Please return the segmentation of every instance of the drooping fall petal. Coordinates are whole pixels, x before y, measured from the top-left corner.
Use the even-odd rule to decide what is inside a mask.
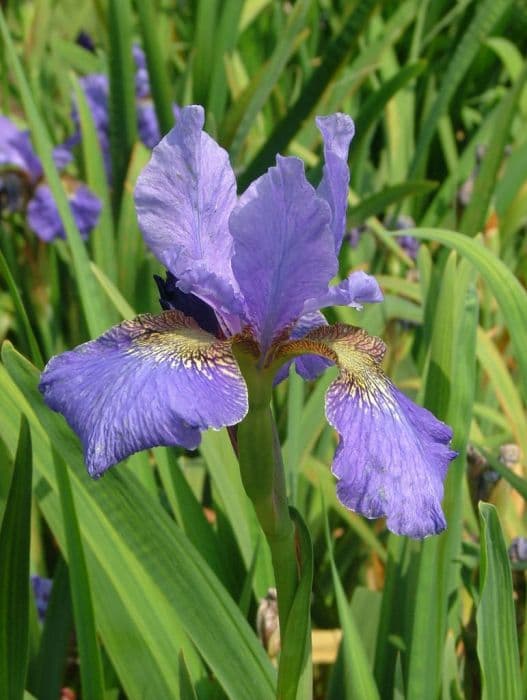
[[[51,359],[42,375],[40,389],[48,406],[62,414],[82,440],[89,474],[98,476],[112,465],[137,451],[160,445],[180,445],[194,450],[200,442],[200,429],[218,428],[240,422],[247,410],[247,390],[231,350],[230,341],[220,340],[200,329],[195,322],[177,311],[167,311],[157,316],[146,314],[112,328],[97,339]]]
[[[286,356],[309,349],[331,359],[340,367],[340,373],[326,393],[326,414],[328,421],[339,433],[339,441],[332,469],[338,480],[337,495],[343,504],[369,518],[387,517],[387,527],[394,533],[419,538],[441,532],[446,525],[441,506],[443,483],[449,463],[457,454],[449,447],[453,431],[424,408],[414,403],[397,389],[379,367],[386,348],[381,340],[368,335],[363,329],[338,324],[313,330],[302,340],[283,344],[282,353]]]

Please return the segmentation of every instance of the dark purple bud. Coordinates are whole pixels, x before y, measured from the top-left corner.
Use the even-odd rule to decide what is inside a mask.
[[[167,271],[165,281],[159,275],[154,275],[154,279],[157,285],[160,296],[160,304],[163,310],[175,309],[194,319],[202,329],[212,334],[216,335],[220,335],[220,327],[216,316],[213,310],[210,306],[193,294],[183,292],[177,285],[178,280],[173,274]]]
[[[77,36],[76,43],[83,48],[93,53],[95,52],[95,45],[91,37],[88,33],[83,30],[81,30]]]

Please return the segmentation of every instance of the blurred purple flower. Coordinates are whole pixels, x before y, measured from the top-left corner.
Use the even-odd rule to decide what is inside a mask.
[[[410,258],[416,259],[419,248],[419,241],[411,236],[405,235],[397,236],[397,242]],[[414,228],[416,224],[414,220],[410,215],[400,214],[397,218],[394,225],[395,230],[403,231],[404,230]]]
[[[28,225],[38,237],[47,242],[65,235],[59,213],[49,187],[42,182],[43,174],[42,165],[32,146],[28,131],[22,130],[6,117],[0,114],[0,204],[10,213],[21,210],[27,202],[27,217]],[[75,221],[82,235],[86,238],[97,223],[101,208],[101,202],[87,187],[80,185],[68,195]],[[54,150],[53,156],[55,163],[60,170],[70,161],[70,154],[62,145]]]
[[[50,189],[47,185],[42,184],[37,187],[33,197],[28,205],[27,212],[28,223],[31,229],[44,241],[49,242],[57,238],[65,238],[65,230]],[[97,223],[101,209],[101,201],[86,187],[81,184],[69,197],[69,201],[76,224],[83,238],[87,238]]]
[[[360,225],[362,226],[356,226],[349,229],[346,233],[344,239],[352,248],[356,248],[358,246],[360,239],[362,235],[366,230],[366,226]]]
[[[53,583],[51,579],[46,578],[36,575],[31,575],[31,583],[35,600],[38,615],[40,622],[43,622],[47,611]]]
[[[136,68],[135,83],[137,125],[140,139],[147,148],[153,148],[159,141],[161,137],[159,126],[154,106],[151,97],[150,83],[146,63],[145,54],[139,46],[133,45],[133,56]],[[104,160],[107,174],[111,177],[110,136],[109,100],[109,78],[104,74],[90,74],[80,79],[80,83],[84,91],[93,119]],[[74,104],[72,115],[76,128],[75,134],[69,142],[69,147],[78,144],[81,138],[78,110]],[[178,107],[173,105],[174,118],[177,117]]]
[[[441,531],[446,525],[441,508],[444,476],[455,453],[450,449],[451,429],[401,393],[384,374],[380,366],[386,348],[381,340],[356,327],[340,324],[328,326],[319,310],[330,305],[360,306],[383,299],[376,279],[358,270],[334,287],[330,284],[338,269],[337,256],[344,236],[349,175],[347,157],[354,130],[352,119],[342,113],[316,119],[323,137],[325,162],[322,179],[316,190],[306,181],[302,160],[277,156],[276,163],[238,198],[234,173],[226,152],[203,130],[204,112],[200,106],[184,107],[175,128],[155,147],[150,161],[138,179],[135,196],[138,218],[147,245],[170,272],[167,282],[158,281],[164,312],[156,316],[146,314],[112,328],[99,338],[51,359],[42,375],[40,389],[48,406],[62,413],[82,440],[88,472],[94,477],[136,451],[159,445],[178,445],[194,450],[200,443],[201,431],[240,423],[249,409],[248,392],[237,358],[263,381],[269,382],[286,363],[296,359],[298,372],[306,379],[317,377],[329,361],[341,370],[326,394],[326,416],[340,437],[332,469],[338,479],[337,494],[344,505],[370,518],[386,516],[389,530],[418,538]]]

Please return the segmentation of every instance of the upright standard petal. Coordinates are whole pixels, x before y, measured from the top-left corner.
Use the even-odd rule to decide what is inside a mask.
[[[425,409],[415,404],[398,390],[384,374],[380,366],[385,347],[381,340],[370,336],[362,329],[338,324],[312,331],[301,341],[283,346],[282,353],[287,356],[296,347],[297,353],[308,348],[334,360],[340,367],[340,375],[329,387],[326,397],[326,413],[328,421],[339,433],[340,438],[333,465],[333,472],[338,479],[337,494],[343,504],[369,518],[386,517],[388,528],[394,533],[419,538],[441,532],[446,525],[441,506],[443,483],[449,463],[457,455],[449,446],[452,436],[452,430]]]
[[[324,294],[316,299],[309,300],[304,307],[304,313],[309,313],[315,310],[331,306],[349,306],[354,308],[361,309],[364,303],[377,303],[383,301],[383,294],[375,277],[366,273],[361,269],[350,274],[348,278],[338,284],[328,288]]]
[[[322,134],[324,142],[324,154],[325,164],[323,170],[323,176],[316,193],[328,202],[332,212],[331,229],[333,234],[336,254],[338,255],[346,228],[346,214],[349,179],[349,170],[347,162],[349,147],[355,131],[354,123],[348,115],[341,113],[338,113],[324,117],[317,117],[316,122],[317,126]]]
[[[247,390],[231,350],[230,342],[219,340],[199,328],[195,322],[177,311],[170,310],[156,316],[145,314],[111,329],[97,339],[51,359],[42,375],[40,389],[48,406],[62,414],[81,439],[90,476],[98,477],[109,467],[135,452],[160,445],[180,445],[194,450],[200,442],[200,429],[218,428],[239,422],[247,412]]]
[[[255,332],[264,352],[270,347],[273,337],[302,315],[306,300],[320,296],[326,291],[330,280],[336,272],[337,264],[330,227],[331,214],[329,208],[306,180],[303,163],[298,158],[277,156],[277,165],[252,183],[242,197],[229,222],[235,245],[235,251],[232,262],[233,270],[246,304],[245,313],[246,319]]]
[[[221,313],[237,313],[241,308],[231,267],[233,241],[228,229],[228,218],[236,202],[236,182],[226,151],[202,130],[204,122],[204,112],[201,106],[190,106],[182,109],[176,125],[154,149],[149,163],[138,178],[135,194],[138,221],[146,242],[154,254],[175,276],[181,289],[200,297]]]

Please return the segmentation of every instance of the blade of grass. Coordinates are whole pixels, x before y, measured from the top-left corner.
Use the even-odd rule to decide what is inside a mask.
[[[472,281],[474,274],[472,267],[464,261],[457,266],[456,254],[452,251],[442,272],[439,295],[433,316],[426,317],[431,330],[431,352],[426,381],[424,406],[452,426],[454,433],[454,446],[461,455],[450,466],[446,480],[443,506],[448,525],[446,532],[423,543],[418,561],[415,600],[407,678],[407,698],[411,700],[423,697],[423,693],[437,695],[441,681],[448,608],[455,603],[452,598],[459,589],[459,566],[458,561],[462,528],[462,499],[465,468],[465,452],[471,420],[475,381],[475,349],[478,312],[477,296]],[[434,600],[434,606],[426,606],[425,601]]]
[[[22,415],[14,468],[6,506],[0,530],[0,567],[2,574],[0,578],[0,697],[12,700],[18,700],[23,697],[28,659],[29,601],[29,562],[32,462],[31,436],[27,419]]]
[[[171,83],[162,44],[159,40],[157,29],[157,15],[158,9],[152,0],[136,0],[139,22],[146,58],[151,90],[161,135],[168,133],[174,124],[174,119],[170,87]]]
[[[178,658],[179,678],[179,688],[181,700],[198,700],[183,654],[181,651]]]
[[[476,5],[476,12],[474,17],[464,33],[451,58],[443,78],[436,98],[420,130],[415,152],[408,175],[410,179],[419,176],[427,157],[429,147],[435,134],[438,123],[447,110],[452,99],[481,47],[483,41],[510,5],[512,0],[484,0]]]
[[[216,124],[220,124],[223,120],[228,94],[228,89],[225,65],[225,54],[234,50],[238,34],[238,26],[240,17],[244,4],[243,0],[227,0],[221,4],[221,16],[218,23],[214,46],[214,54],[210,79],[210,86],[207,103],[207,113],[211,114]]]
[[[382,5],[385,0],[364,0],[355,6],[343,25],[341,32],[332,41],[325,51],[324,58],[320,66],[314,70],[294,105],[290,108],[285,116],[276,125],[268,140],[256,155],[239,179],[240,190],[245,189],[251,181],[260,175],[271,165],[274,160],[276,153],[283,152],[304,122],[315,108],[324,91],[328,86],[347,57],[356,49],[359,39],[372,14],[378,5]]]
[[[61,418],[44,407],[37,388],[38,372],[8,344],[4,344],[3,358],[30,403],[35,415],[32,424],[44,428],[39,434],[45,442],[49,438],[69,467],[78,515],[87,548],[99,563],[97,574],[91,576],[92,586],[100,585],[100,580],[112,582],[120,593],[97,617],[98,624],[103,625],[106,638],[116,634],[124,659],[114,655],[111,660],[118,672],[131,663],[130,651],[140,639],[122,649],[121,632],[106,625],[115,614],[121,626],[131,616],[148,640],[144,653],[154,654],[158,672],[166,679],[169,692],[161,697],[172,697],[178,688],[177,671],[170,659],[183,647],[190,668],[196,669],[196,647],[228,695],[247,700],[268,699],[274,696],[274,673],[268,659],[233,601],[202,558],[161,506],[140,485],[130,472],[110,471],[96,484],[87,480],[79,444]],[[64,547],[64,536],[55,511],[46,507],[46,517],[53,517],[53,531]],[[42,462],[43,477],[56,489],[52,465]],[[144,665],[140,664],[138,679],[144,689]],[[188,637],[186,643],[181,642],[182,627]],[[241,665],[247,670],[245,674],[238,673]],[[99,598],[99,605],[110,602]],[[148,680],[158,687],[156,678]],[[43,505],[51,501],[48,494]],[[123,587],[123,576],[129,585]]]
[[[291,516],[296,527],[296,539],[299,563],[299,582],[289,614],[285,631],[281,644],[281,650],[278,674],[277,697],[286,700],[303,700],[311,695],[312,689],[310,612],[313,575],[313,553],[311,540],[309,532],[299,513],[295,509],[290,508]]]
[[[68,648],[73,625],[73,617],[71,604],[70,585],[67,565],[61,556],[54,571],[52,592],[46,613],[38,660],[37,683],[37,697],[41,700],[55,700],[60,696],[67,660]]]
[[[239,466],[229,441],[226,431],[215,432],[207,430],[202,437],[201,450],[214,483],[219,493],[230,522],[234,524],[234,532],[246,569],[250,568],[255,547],[261,532],[253,507],[246,494],[241,481]],[[254,579],[255,593],[259,598],[265,596],[269,587],[273,585],[274,577],[268,546],[260,546]]]
[[[17,285],[6,260],[0,249],[0,272],[5,281],[10,293],[16,313],[17,322],[21,325],[21,343],[24,348],[29,354],[35,364],[41,368],[44,366],[44,361],[25,308],[19,291]]]
[[[511,338],[519,368],[521,381],[523,389],[523,395],[527,397],[527,355],[524,350],[527,345],[527,327],[525,323],[527,316],[527,293],[520,283],[503,262],[477,240],[449,231],[429,228],[405,229],[405,234],[421,239],[433,240],[456,250],[472,263],[488,284],[498,303],[504,316]]]
[[[87,700],[104,700],[104,684],[101,659],[98,645],[89,574],[86,564],[83,545],[67,468],[59,454],[54,452],[55,472],[60,498],[66,543],[67,556],[69,564],[71,591],[76,633],[80,659],[80,673],[83,697]]]
[[[194,52],[192,63],[192,79],[193,101],[198,104],[206,105],[211,76],[210,66],[213,65],[215,37],[217,26],[218,0],[198,0],[195,4],[195,27],[193,41]]]
[[[426,181],[409,181],[389,186],[378,192],[364,199],[359,203],[349,208],[347,218],[348,226],[353,226],[361,224],[368,218],[383,213],[390,205],[395,204],[401,201],[405,198],[429,192],[437,187],[436,182]]]
[[[111,201],[103,157],[92,114],[87,102],[84,92],[79,82],[75,77],[71,76],[80,123],[82,138],[81,143],[88,187],[101,199],[102,207],[101,212],[97,226],[90,235],[90,239],[96,264],[100,267],[111,280],[115,281],[117,277],[117,263],[115,247],[113,220],[111,210]]]
[[[359,630],[356,624],[350,604],[346,597],[338,572],[333,555],[333,548],[330,535],[326,509],[323,506],[325,538],[340,622],[343,634],[342,638],[343,652],[344,684],[346,698],[360,698],[364,700],[376,700],[380,697],[372,674],[366,652],[364,648]]]
[[[243,105],[243,110],[238,112],[239,122],[231,140],[227,142],[232,160],[236,161],[248,132],[257,116],[271,93],[294,49],[298,34],[304,27],[306,14],[310,4],[310,0],[300,0],[295,6],[289,17],[287,24],[280,36],[278,43],[267,65],[262,72],[258,75],[256,88],[251,88],[251,97],[248,103]],[[228,120],[233,120],[231,112]]]
[[[460,231],[469,236],[473,236],[482,231],[488,214],[488,208],[494,195],[496,182],[499,170],[503,161],[505,147],[509,141],[511,124],[517,113],[517,104],[527,78],[527,64],[524,65],[523,69],[506,97],[500,105],[495,117],[495,127],[493,131],[493,137],[490,142],[474,185],[474,189],[469,203],[464,212],[460,225]]]
[[[512,578],[507,550],[496,509],[491,504],[480,502],[479,509],[481,532],[480,571],[480,598],[476,617],[478,633],[477,642],[477,650],[481,669],[483,689],[482,700],[492,700],[496,698],[507,698],[511,700],[519,700],[523,697],[518,644],[516,628],[516,617],[514,608]]]
[[[117,217],[120,207],[123,187],[131,156],[133,147],[137,139],[137,124],[135,86],[135,75],[132,51],[132,14],[130,0],[108,0],[108,25],[110,38],[109,49],[110,97],[110,137],[112,172],[114,213]]]

